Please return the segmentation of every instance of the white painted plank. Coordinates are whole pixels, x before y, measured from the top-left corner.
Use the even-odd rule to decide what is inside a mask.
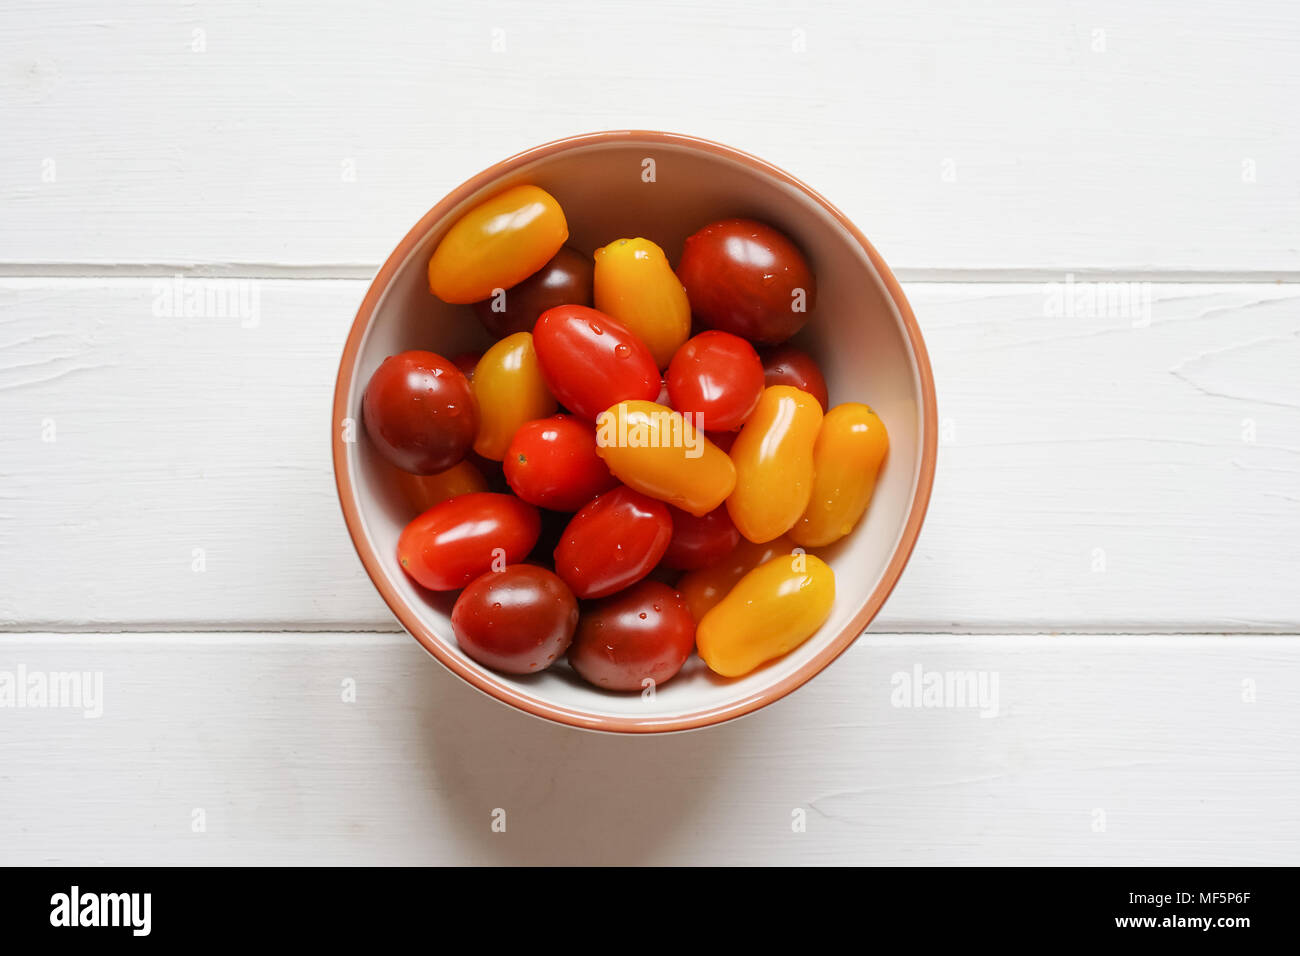
[[[1300,293],[1293,286],[1151,286],[1151,316],[1052,317],[1052,291],[1038,285],[909,285],[908,289],[933,353],[943,435],[933,503],[911,565],[877,622],[885,630],[1295,631],[1300,621],[1293,574],[1300,561]],[[395,623],[360,570],[338,512],[328,454],[329,409],[337,356],[364,284],[352,281],[260,281],[245,290],[258,301],[258,320],[155,317],[155,280],[11,279],[0,281],[0,542],[6,561],[0,619],[10,629],[144,628],[391,629]]]
[[[464,863],[1293,864],[1300,860],[1300,728],[1300,639],[1269,637],[869,636],[794,696],[737,722],[684,735],[639,740],[587,734],[526,717],[476,692],[446,672],[405,636],[272,634],[113,636],[0,636],[0,673],[101,672],[102,717],[87,720],[77,709],[0,709],[1,862],[7,864]],[[975,709],[895,707],[895,676],[919,667],[925,672],[981,672],[998,678],[997,716],[985,719]],[[497,808],[506,811],[506,832],[490,830]],[[342,701],[346,680],[355,681],[355,703]],[[806,815],[806,833],[791,830],[799,809]],[[203,811],[204,832],[194,832],[195,809]]]
[[[233,263],[367,265],[380,261],[410,225],[452,186],[512,152],[561,136],[606,128],[666,128],[730,143],[786,167],[843,207],[903,270],[1108,268],[1268,274],[1300,270],[1300,128],[1292,121],[1300,92],[1300,20],[1287,0],[1160,5],[1016,1],[989,8],[961,3],[869,5],[844,1],[797,9],[784,2],[509,2],[409,4],[139,2],[110,8],[85,0],[8,3],[0,14],[0,119],[5,148],[0,153],[0,261],[15,263]]]

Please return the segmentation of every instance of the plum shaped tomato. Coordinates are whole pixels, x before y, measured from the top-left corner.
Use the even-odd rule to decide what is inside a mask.
[[[618,239],[595,252],[594,295],[596,308],[622,323],[648,346],[659,368],[666,367],[676,351],[690,334],[691,308],[684,287],[673,271],[662,249],[649,239]]]
[[[762,352],[761,356],[764,373],[765,386],[788,385],[810,393],[816,398],[824,411],[829,409],[827,384],[816,362],[805,352],[793,346],[786,345]]]
[[[387,357],[369,380],[362,401],[362,415],[367,435],[384,458],[401,469],[417,474],[434,474],[447,470],[464,458],[474,441],[478,426],[478,412],[470,384],[463,373],[448,359],[428,351],[408,351]]]
[[[505,477],[511,489],[522,499],[540,507],[559,511],[576,512],[597,495],[610,490],[618,484],[597,452],[595,432],[591,424],[569,415],[560,414],[526,423],[515,432],[503,462]]]
[[[713,330],[694,336],[681,347],[673,357],[666,376],[667,387],[673,408],[683,413],[694,413],[701,417],[695,424],[711,431],[731,431],[739,428],[757,405],[764,387],[764,369],[757,353],[747,341],[730,333]]]
[[[392,467],[392,482],[398,490],[403,501],[409,506],[410,514],[417,515],[441,502],[463,494],[487,491],[488,485],[483,475],[474,463],[466,459],[446,470],[432,475],[417,475]]]
[[[722,559],[713,564],[686,572],[678,581],[676,586],[696,621],[701,621],[706,613],[726,596],[740,579],[751,570],[779,555],[792,553],[796,546],[788,537],[782,536],[766,543],[755,544],[741,537],[737,545]]]
[[[889,448],[888,436],[883,423],[870,407],[860,403],[844,403],[833,408],[824,416],[814,447],[814,476],[811,496],[805,513],[790,531],[789,537],[803,547],[823,547],[848,534],[866,510],[874,491],[879,470]]]
[[[498,338],[519,332],[531,332],[542,313],[557,306],[569,304],[591,306],[593,302],[593,281],[594,267],[592,258],[566,245],[537,272],[508,290],[504,289],[473,306],[480,321],[489,333]]]
[[[550,194],[533,185],[521,185],[507,189],[472,208],[453,224],[435,249],[428,266],[429,289],[440,299],[451,304],[469,304],[492,297],[499,289],[508,290],[544,267],[560,249],[568,237],[567,223],[560,205]]]
[[[586,599],[606,596],[629,586],[645,577],[658,563],[667,549],[672,533],[671,519],[666,505],[625,486],[620,486],[593,499],[569,521],[554,552],[555,571],[579,598]]]
[[[472,385],[478,407],[480,423],[473,449],[485,458],[498,461],[503,459],[514,433],[526,422],[551,415],[556,411],[557,405],[543,378],[530,332],[519,332],[500,340],[487,350],[475,369]]]
[[[820,406],[812,395],[788,386],[774,386],[764,390],[758,407],[747,421],[731,448],[730,457],[736,472],[735,490],[725,501],[731,518],[743,536],[756,543],[768,541],[789,531],[805,512],[811,496],[813,481],[813,450],[823,416]]]
[[[540,517],[536,507],[508,494],[481,492],[460,495],[442,502],[412,520],[400,534],[397,551],[399,563],[409,576],[425,588],[436,591],[456,590],[488,571],[522,561],[532,549],[540,533]]]
[[[740,541],[741,537],[723,505],[699,517],[671,506],[672,538],[661,562],[664,567],[675,570],[691,570],[713,565],[727,557]]]
[[[686,289],[694,316],[705,326],[730,332],[756,343],[772,345],[784,342],[802,328],[816,302],[815,278],[804,255],[788,237],[770,226],[753,220],[731,219],[712,223],[687,238],[677,273]]]
[[[593,422],[602,411],[624,399],[653,399],[660,391],[661,377],[649,348],[621,323],[594,309],[575,305],[566,305],[548,310],[539,319],[533,333],[534,344],[545,380],[552,393],[564,407],[579,416]]]
[[[610,690],[637,691],[663,684],[677,674],[694,649],[695,624],[680,596],[671,587],[648,579],[621,593],[597,602],[582,613],[568,659],[579,675],[595,686]]]
[[[452,627],[459,646],[472,659],[495,670],[512,674],[529,674],[545,669],[569,648],[579,617],[578,604],[569,588],[552,572],[532,565],[515,564],[498,571],[488,571],[471,582],[457,598],[451,614]]]

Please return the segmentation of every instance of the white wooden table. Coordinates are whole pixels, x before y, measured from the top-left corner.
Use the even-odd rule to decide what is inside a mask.
[[[110,3],[68,0],[8,5],[0,15],[0,675],[102,674],[98,718],[75,707],[0,707],[0,863],[458,862],[1295,863],[1300,857],[1300,16],[1292,3],[1137,5],[1122,2],[896,5],[693,2],[532,4]],[[749,718],[705,732],[649,740],[587,735],[524,717],[460,684],[399,631],[353,555],[335,500],[327,445],[328,405],[341,342],[372,270],[416,218],[457,182],[513,151],[573,132],[620,127],[672,129],[726,142],[775,161],[826,194],[860,224],[903,278],[933,355],[944,435],[930,516],[904,580],[865,638],[801,692]],[[999,712],[894,707],[894,675],[917,669],[997,675]],[[219,280],[257,304],[249,318],[169,313],[162,287]]]

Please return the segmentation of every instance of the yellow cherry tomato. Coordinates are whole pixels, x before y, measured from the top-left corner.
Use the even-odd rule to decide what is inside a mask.
[[[595,252],[594,299],[596,309],[621,322],[647,345],[661,370],[668,365],[676,351],[690,336],[691,312],[685,289],[673,271],[662,249],[646,238],[618,239]]]
[[[810,498],[813,482],[813,449],[823,416],[819,401],[810,394],[790,386],[778,385],[765,389],[755,410],[744,424],[731,449],[730,456],[736,470],[736,486],[726,503],[733,522],[744,537],[757,543],[769,541],[789,531],[804,513]]]
[[[488,491],[488,484],[479,469],[470,461],[462,461],[446,470],[432,475],[415,475],[392,466],[393,482],[398,488],[413,517],[428,510],[438,503],[463,494]]]
[[[814,473],[812,493],[805,513],[789,532],[790,538],[803,547],[818,547],[829,544],[850,532],[866,510],[874,490],[879,470],[889,448],[887,432],[881,420],[869,406],[859,403],[844,403],[833,408],[825,415],[814,446]]]
[[[732,491],[737,477],[731,460],[682,414],[665,406],[647,400],[629,400],[615,404],[597,417],[597,452],[614,476],[633,489],[700,517],[717,508]]]
[[[534,347],[531,332],[519,332],[502,339],[486,351],[475,367],[471,382],[479,412],[479,429],[473,449],[485,458],[502,461],[515,432],[526,422],[551,416],[559,406],[545,383]]]
[[[826,563],[813,555],[800,553],[775,557],[746,574],[725,597],[699,620],[696,635],[699,655],[713,671],[725,677],[736,677],[746,674],[766,662],[787,653],[807,640],[829,617],[835,593],[834,573]]]
[[[677,582],[676,589],[686,603],[695,621],[701,621],[703,616],[725,596],[745,574],[778,555],[791,553],[795,546],[785,535],[770,542],[757,545],[742,538],[726,558],[715,564],[687,572]]]
[[[550,194],[536,186],[521,185],[506,190],[472,208],[453,224],[434,251],[428,266],[428,281],[432,293],[447,303],[468,304],[490,298],[496,289],[509,289],[539,270],[558,252],[568,238],[567,222],[559,204]]]

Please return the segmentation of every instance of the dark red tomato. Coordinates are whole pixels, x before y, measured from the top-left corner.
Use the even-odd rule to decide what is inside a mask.
[[[470,583],[455,601],[451,617],[452,628],[461,649],[472,659],[495,670],[512,674],[534,673],[551,665],[570,645],[579,617],[577,601],[568,587],[552,572],[528,564],[517,564],[483,574]]]
[[[481,351],[469,351],[458,354],[451,359],[452,362],[472,383],[474,370],[483,354]]]
[[[734,525],[724,504],[699,518],[669,505],[673,529],[670,543],[661,562],[667,568],[678,570],[691,570],[711,565],[725,558],[739,544],[740,534]]]
[[[686,289],[694,316],[708,327],[730,332],[758,344],[780,344],[801,329],[815,305],[816,291],[815,278],[804,255],[788,237],[772,227],[754,220],[732,219],[712,223],[687,238],[677,274]]]
[[[540,270],[517,285],[493,297],[474,304],[476,314],[489,333],[498,338],[522,331],[532,332],[541,313],[557,306],[569,304],[591,306],[593,301],[594,259],[566,245]]]
[[[723,451],[729,454],[732,446],[740,433],[733,431],[725,432],[708,432],[706,437]]]
[[[397,548],[399,563],[418,584],[435,591],[460,589],[482,574],[523,560],[537,541],[540,531],[540,515],[535,507],[511,495],[488,492],[477,492],[457,496],[436,505],[410,522],[400,535]]]
[[[662,378],[648,347],[622,324],[598,311],[584,306],[566,305],[548,310],[539,318],[534,331],[534,346],[548,387],[559,403],[580,417],[594,422],[599,414],[618,402],[631,399],[653,400],[659,393]]]
[[[503,460],[505,476],[512,490],[525,501],[552,510],[575,512],[597,495],[611,489],[618,483],[597,453],[596,434],[591,424],[568,415],[562,414],[526,423],[516,431]]]
[[[737,430],[758,404],[764,387],[764,370],[758,354],[748,342],[738,336],[719,331],[706,331],[690,339],[674,354],[668,369],[666,379],[672,407],[680,412],[700,414],[705,429],[723,431]]]
[[[672,537],[672,524],[667,505],[620,484],[588,503],[569,522],[554,553],[556,572],[580,599],[599,598],[625,588],[645,577],[660,561]]]
[[[478,423],[477,408],[470,385],[464,374],[448,359],[428,351],[408,351],[387,357],[372,376],[363,395],[362,412],[366,432],[382,456],[399,468],[417,474],[437,474],[460,462],[475,441]]]
[[[786,385],[800,389],[814,396],[820,403],[824,412],[829,410],[827,384],[817,364],[806,352],[792,346],[787,345],[766,351],[762,355],[765,386]]]
[[[648,686],[661,685],[676,675],[695,647],[695,624],[682,598],[671,588],[659,582],[646,580],[623,592],[584,608],[568,657],[570,663],[585,680],[600,688],[623,691],[642,691]]]

